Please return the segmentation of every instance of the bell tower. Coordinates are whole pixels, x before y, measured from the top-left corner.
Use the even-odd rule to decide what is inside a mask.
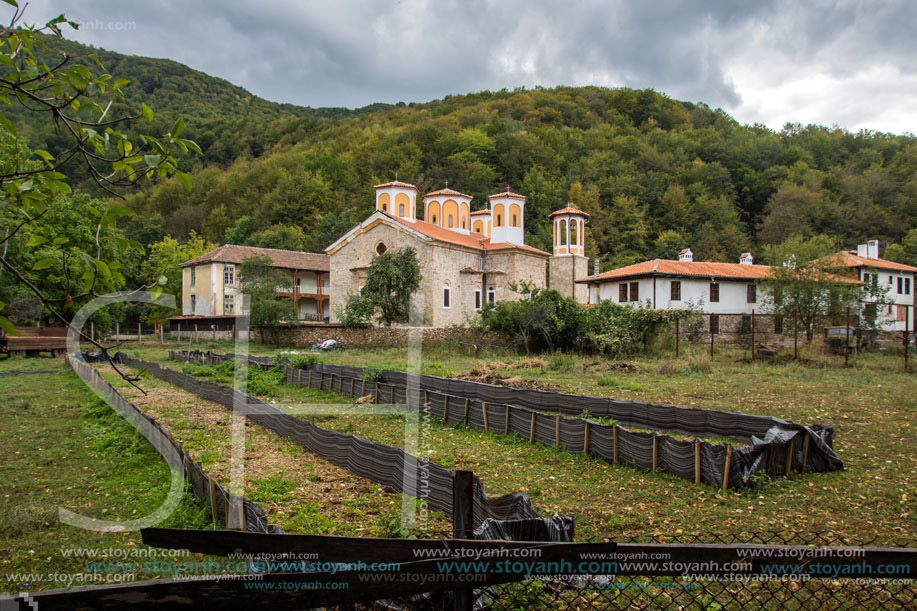
[[[376,210],[384,212],[401,220],[412,223],[416,220],[416,205],[417,189],[413,184],[395,181],[373,186],[376,192],[375,205]]]
[[[491,224],[490,239],[491,243],[507,243],[524,246],[524,211],[526,199],[523,195],[512,192],[508,190],[488,197]]]
[[[585,255],[585,222],[590,215],[583,211],[569,206],[549,214],[553,224],[553,255],[550,260],[549,286],[567,297],[572,297],[581,303],[588,303],[588,287],[584,284],[576,284],[575,280],[585,278],[588,274],[588,260]]]

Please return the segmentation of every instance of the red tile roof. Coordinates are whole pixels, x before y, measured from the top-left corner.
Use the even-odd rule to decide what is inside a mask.
[[[882,269],[911,272],[917,272],[917,267],[881,259],[875,259],[858,256],[854,251],[845,251],[839,254],[843,256],[843,264],[848,267],[852,268],[859,267],[870,267]]]
[[[569,206],[562,209],[555,211],[548,215],[548,218],[553,218],[554,216],[566,214],[578,214],[587,217],[591,216],[589,214],[581,210]]]
[[[550,256],[549,253],[527,245],[518,245],[504,242],[498,243],[491,243],[489,238],[477,233],[463,234],[425,221],[417,220],[413,222],[406,221],[382,211],[376,211],[402,224],[436,240],[485,251],[512,249],[519,249],[545,256]]]
[[[448,195],[462,197],[472,199],[473,196],[462,193],[449,188],[445,188],[436,191],[430,192],[424,195],[424,199],[431,196]]]
[[[214,262],[241,264],[244,259],[255,256],[267,256],[274,267],[293,269],[299,269],[321,271],[330,271],[329,255],[323,254],[235,245],[223,245],[216,249],[180,264],[179,267],[186,267],[192,265]]]
[[[374,188],[393,187],[412,188],[416,190],[416,186],[411,184],[395,180],[387,183],[375,185],[374,184]]]
[[[507,190],[501,193],[499,193],[488,196],[488,200],[503,197],[509,198],[513,198],[525,200],[525,196]]]
[[[484,209],[486,210],[481,210],[473,211],[469,214],[472,216],[479,215],[491,215],[491,211],[488,209]]]
[[[747,280],[762,279],[768,276],[772,266],[764,265],[746,265],[735,263],[713,262],[686,262],[671,260],[656,259],[642,262],[578,280],[577,282],[588,283],[597,281],[656,275]],[[858,280],[837,275],[837,280],[843,282],[859,283]]]

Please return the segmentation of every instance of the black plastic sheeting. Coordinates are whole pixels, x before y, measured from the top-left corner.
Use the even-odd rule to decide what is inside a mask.
[[[490,519],[485,520],[474,532],[474,539],[518,541],[541,541],[564,542],[573,541],[575,527],[573,516],[556,516],[549,519],[496,520]]]
[[[231,388],[137,359],[124,353],[118,353],[112,358],[130,367],[144,368],[153,376],[229,408],[238,407],[253,421],[283,437],[293,440],[306,450],[354,474],[399,492],[425,500],[431,509],[441,511],[451,518],[453,510],[453,471],[447,468],[411,454],[402,449],[373,442],[355,435],[322,429],[310,422],[302,421],[274,406]],[[493,497],[487,496],[479,477],[474,477],[474,525],[478,526],[487,519],[504,520],[532,519],[541,520],[533,509],[530,498],[525,493],[514,493]],[[572,539],[572,532],[556,534],[567,538],[558,540],[564,541]],[[219,362],[219,357],[208,357],[205,362]],[[178,357],[179,353],[170,352],[170,357]],[[257,364],[267,366],[263,361]],[[554,532],[546,528],[544,532]]]
[[[833,427],[820,425],[804,426],[779,418],[705,409],[651,404],[536,390],[505,387],[433,376],[386,371],[380,382],[362,381],[363,368],[318,363],[304,370],[285,369],[288,383],[338,392],[353,397],[372,394],[376,403],[400,404],[408,410],[422,406],[425,413],[454,424],[485,431],[484,409],[487,409],[487,430],[516,434],[548,446],[561,445],[573,453],[583,453],[587,423],[589,428],[589,453],[609,460],[653,470],[654,442],[657,469],[694,481],[696,461],[699,457],[701,482],[718,487],[722,485],[728,446],[700,440],[682,440],[660,433],[629,430],[626,426],[675,432],[685,435],[726,437],[748,445],[732,448],[727,487],[751,485],[758,474],[781,478],[789,470],[820,472],[843,469],[843,464],[832,449]],[[215,364],[235,356],[179,351],[170,353],[170,358]],[[585,411],[617,420],[619,424],[602,424],[582,418],[565,418]],[[249,363],[267,367],[272,362],[268,357],[249,357]],[[410,383],[410,400],[406,387]]]
[[[283,530],[269,522],[264,511],[251,501],[239,498],[217,483],[205,474],[201,465],[193,460],[184,449],[159,423],[140,408],[126,399],[93,368],[87,363],[105,361],[101,353],[81,353],[67,360],[80,377],[100,394],[112,408],[116,410],[142,434],[159,453],[172,470],[181,471],[189,482],[193,494],[215,511],[214,520],[228,528],[236,528],[241,524],[239,519],[229,519],[228,511],[241,505],[245,518],[246,532],[284,534]],[[123,358],[118,358],[115,362],[125,362]]]

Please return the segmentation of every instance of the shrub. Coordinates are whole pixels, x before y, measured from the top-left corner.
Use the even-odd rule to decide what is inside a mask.
[[[300,355],[294,355],[289,358],[290,366],[295,369],[306,369],[317,363],[322,362],[313,354],[302,354]]]
[[[370,326],[370,320],[374,311],[374,304],[368,297],[350,293],[347,294],[343,308],[337,304],[335,307],[335,314],[343,326],[350,328],[366,328]]]
[[[376,382],[382,381],[384,373],[382,369],[377,368],[373,367],[365,367],[363,371],[359,377],[359,379],[367,381]]]

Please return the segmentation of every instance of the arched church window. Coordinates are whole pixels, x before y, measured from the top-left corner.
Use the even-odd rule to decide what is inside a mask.
[[[387,250],[387,246],[383,242],[379,242],[376,247],[376,252],[379,256],[380,255],[384,254]]]

